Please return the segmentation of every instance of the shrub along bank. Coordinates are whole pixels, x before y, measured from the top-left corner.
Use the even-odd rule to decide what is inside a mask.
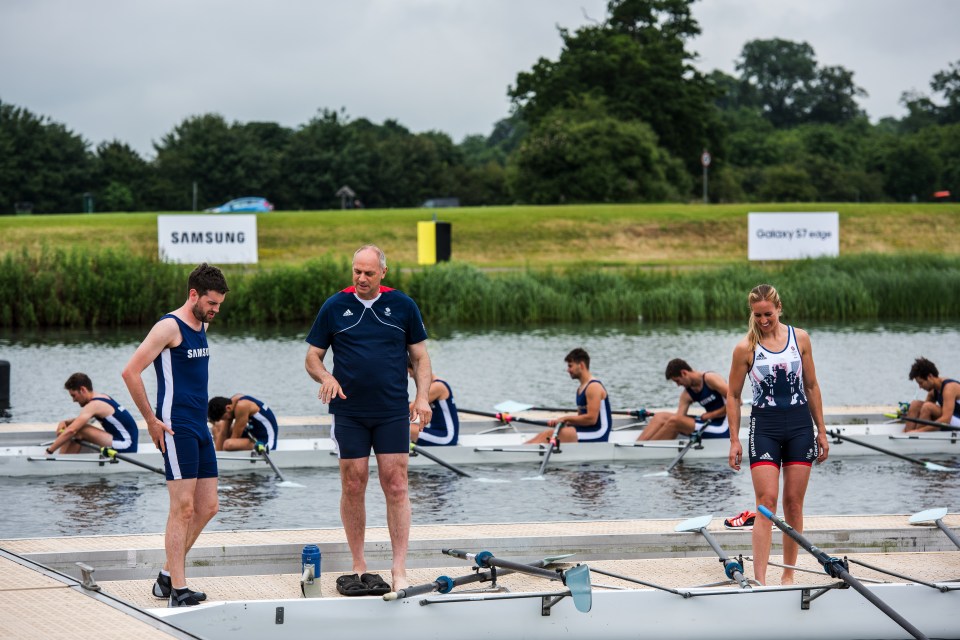
[[[405,291],[417,301],[428,324],[491,326],[503,324],[586,323],[644,320],[677,322],[745,319],[747,291],[760,282],[771,282],[782,294],[789,319],[846,320],[878,319],[931,320],[960,317],[960,258],[914,254],[860,254],[854,256],[760,265],[754,264],[669,270],[634,267],[611,270],[595,267],[487,272],[465,264],[453,263],[420,270],[391,269],[385,284]],[[5,254],[0,265],[0,326],[24,328],[147,325],[183,302],[190,265],[171,265],[121,251],[73,249]],[[218,321],[240,326],[312,321],[324,299],[351,283],[349,260],[322,258],[302,265],[255,269],[224,267],[231,290]]]

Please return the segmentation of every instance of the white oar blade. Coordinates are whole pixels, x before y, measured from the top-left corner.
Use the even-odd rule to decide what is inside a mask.
[[[577,610],[584,613],[590,612],[592,605],[592,594],[589,567],[584,564],[571,568],[564,573],[566,586],[570,590],[573,601]]]
[[[644,477],[665,477],[669,475],[667,471],[663,471],[657,472],[644,474],[643,478]]]
[[[709,525],[713,518],[711,514],[689,519],[680,523],[675,527],[675,531],[680,532],[690,532],[699,531]]]
[[[305,488],[305,485],[300,484],[292,481],[282,481],[277,484],[277,486],[285,488]]]
[[[932,508],[912,515],[909,519],[909,523],[914,524],[928,522],[934,522],[945,517],[948,512],[948,508]]]
[[[505,413],[517,413],[530,410],[535,405],[506,400],[494,406],[497,411]]]
[[[935,471],[948,472],[956,472],[960,471],[960,468],[947,467],[930,462],[925,462],[924,465],[926,469]]]

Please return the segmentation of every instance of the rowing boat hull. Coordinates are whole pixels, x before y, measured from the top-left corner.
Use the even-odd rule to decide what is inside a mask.
[[[852,638],[895,639],[906,637],[902,629],[852,589],[832,589],[802,609],[803,592],[768,588],[748,592],[732,589],[711,589],[708,595],[687,598],[667,592],[647,590],[593,591],[592,609],[587,613],[577,612],[571,599],[566,597],[542,616],[540,596],[500,600],[497,595],[437,595],[387,603],[377,598],[286,600],[228,602],[187,609],[156,609],[151,612],[184,629],[206,638],[238,640],[269,637],[277,640],[314,637],[321,628],[329,632],[329,637],[351,635],[362,629],[363,636],[416,640],[443,638],[554,640],[561,638],[603,638],[607,640],[626,638],[743,640],[745,629],[768,629],[765,635],[783,640],[848,640]],[[943,593],[919,585],[892,584],[867,587],[931,638],[960,638],[956,612],[960,604],[960,590]],[[703,588],[692,593],[707,593]]]
[[[0,476],[22,476],[135,472],[150,473],[145,469],[122,461],[109,462],[94,454],[59,455],[48,461],[42,446],[0,447]],[[529,434],[502,433],[481,435],[461,435],[459,446],[432,447],[427,450],[453,465],[518,464],[539,465],[546,449],[535,445],[523,445]],[[632,446],[639,432],[635,429],[613,432],[610,442],[565,444],[551,455],[550,464],[577,463],[626,463],[642,461],[670,461],[679,453],[687,441],[652,442],[642,447]],[[899,424],[851,424],[831,426],[842,434],[907,456],[960,455],[960,440],[957,433],[923,433],[905,437]],[[270,453],[271,460],[281,469],[306,468],[337,468],[338,462],[329,438],[291,438],[279,440],[277,450]],[[221,472],[254,471],[273,472],[263,459],[249,452],[219,452],[218,464]],[[704,439],[702,448],[691,448],[685,456],[686,460],[727,458],[729,449],[728,439]],[[875,451],[851,442],[833,440],[830,451],[830,457],[880,455]],[[161,454],[155,450],[128,455],[134,459],[150,466],[163,468]],[[412,455],[410,462],[412,467],[437,466],[424,456]],[[746,429],[740,433],[746,439]]]

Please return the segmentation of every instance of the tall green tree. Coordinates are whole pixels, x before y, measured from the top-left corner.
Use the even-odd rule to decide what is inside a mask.
[[[94,172],[96,187],[96,206],[99,211],[137,211],[149,208],[155,195],[153,185],[153,171],[150,165],[134,150],[127,144],[117,140],[98,144],[94,166]]]
[[[537,127],[556,107],[575,107],[585,94],[603,100],[610,116],[622,121],[638,120],[647,123],[670,154],[685,161],[690,171],[699,171],[698,158],[703,147],[719,150],[719,124],[714,106],[715,89],[693,65],[694,54],[687,50],[686,42],[701,32],[690,10],[691,0],[611,0],[608,4],[608,17],[604,23],[582,27],[575,32],[559,29],[563,45],[558,61],[542,58],[528,71],[519,73],[508,93],[520,115],[532,127]]]
[[[84,194],[93,189],[92,174],[92,157],[86,141],[63,125],[43,116],[38,116],[25,109],[0,101],[0,152],[4,156],[0,161],[0,213],[12,213],[17,203],[32,203],[33,211],[39,213],[82,212]]]
[[[606,113],[600,100],[588,99],[578,108],[558,108],[533,129],[516,154],[512,190],[521,201],[539,204],[587,202],[616,202],[676,200],[689,191],[692,186],[683,165],[658,144],[657,137],[649,125],[636,120],[621,120]]]

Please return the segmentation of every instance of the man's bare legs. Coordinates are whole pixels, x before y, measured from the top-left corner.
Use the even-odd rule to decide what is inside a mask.
[[[366,526],[365,507],[365,493],[369,475],[369,458],[339,459],[342,493],[341,491],[340,510],[341,518],[348,543],[351,552],[354,572],[360,575],[366,572],[366,564],[364,554],[365,530]]]
[[[379,478],[386,500],[387,523],[390,536],[393,557],[392,572],[392,585],[394,591],[408,587],[405,564],[408,547],[411,522],[411,509],[408,488],[408,454],[378,454],[377,458]]]
[[[172,584],[174,588],[182,588],[186,587],[185,568],[185,557],[206,525],[218,511],[217,478],[204,478],[202,479],[185,479],[168,481],[167,485],[170,498],[170,507],[165,535],[166,562],[164,567],[170,574]]]

